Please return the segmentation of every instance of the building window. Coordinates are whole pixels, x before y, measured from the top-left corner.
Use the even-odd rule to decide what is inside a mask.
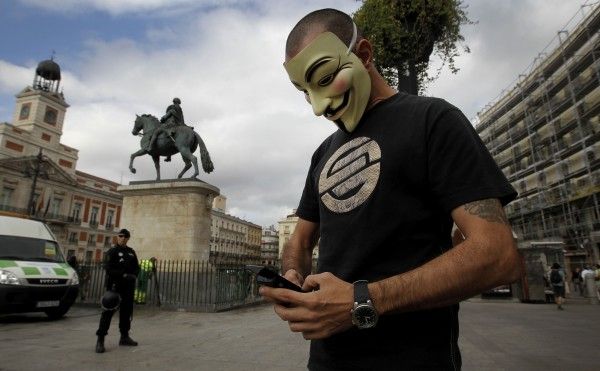
[[[51,125],[55,125],[57,121],[58,114],[57,110],[51,107],[47,106],[46,109],[44,117],[44,122]]]
[[[30,113],[31,105],[31,104],[29,101],[28,103],[24,103],[21,107],[21,109],[19,115],[19,120],[24,120],[28,118]]]
[[[111,229],[113,226],[114,210],[110,210],[107,212],[106,227],[107,229]]]
[[[80,221],[81,219],[81,214],[82,204],[78,203],[75,203],[73,207],[72,216],[73,221]]]
[[[91,264],[92,256],[93,252],[91,251],[86,251],[85,262],[89,264],[90,262]]]
[[[88,237],[88,242],[87,240],[88,246],[95,246],[96,239],[96,235],[94,234],[90,234]]]
[[[98,221],[97,221],[99,209],[98,207],[92,207],[90,217],[90,226],[96,226],[98,225]]]
[[[104,239],[104,247],[110,247],[111,245],[111,238],[110,236],[106,236]]]
[[[2,193],[0,197],[0,206],[9,206],[11,203],[12,196],[14,192],[14,189],[6,187],[3,187]]]
[[[62,199],[57,198],[53,198],[51,204],[51,206],[50,213],[54,215],[60,215],[60,210],[62,203]]]
[[[71,232],[69,235],[68,243],[76,243],[78,242],[78,238],[77,237],[78,233],[76,232]]]

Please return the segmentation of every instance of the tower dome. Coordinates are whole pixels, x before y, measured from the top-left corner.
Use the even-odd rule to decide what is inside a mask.
[[[61,76],[60,66],[52,59],[45,60],[39,63],[36,69],[33,84],[34,89],[57,93],[60,84]]]
[[[61,75],[60,66],[55,62],[51,59],[45,60],[39,63],[36,69],[36,75],[37,75],[47,80],[55,81],[61,79]]]

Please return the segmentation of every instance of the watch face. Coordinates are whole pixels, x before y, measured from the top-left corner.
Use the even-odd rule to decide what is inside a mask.
[[[371,328],[375,326],[377,322],[378,316],[375,310],[371,305],[365,304],[360,304],[353,310],[353,321],[356,326],[361,329]]]

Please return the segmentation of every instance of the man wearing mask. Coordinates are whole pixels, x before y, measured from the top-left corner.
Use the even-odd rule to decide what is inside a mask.
[[[374,66],[372,46],[347,14],[333,9],[322,9],[309,14],[299,21],[288,35],[284,67],[293,85],[303,94],[315,113],[333,122],[339,129],[325,140],[313,155],[297,213],[299,221],[283,252],[282,269],[286,278],[301,286],[305,293],[261,286],[260,293],[274,303],[275,311],[296,332],[311,340],[308,368],[312,370],[363,369],[383,370],[412,369],[461,369],[461,356],[458,347],[458,302],[488,289],[515,281],[520,275],[518,252],[503,207],[516,197],[516,193],[498,167],[469,122],[457,108],[440,99],[420,97],[397,92],[388,85]],[[312,250],[319,239],[318,273],[311,274]],[[453,247],[451,237],[453,221],[465,238]]]

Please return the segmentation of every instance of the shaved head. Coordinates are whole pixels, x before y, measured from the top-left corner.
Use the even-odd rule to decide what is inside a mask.
[[[294,56],[303,49],[307,42],[323,32],[331,32],[337,36],[346,45],[350,44],[353,34],[353,19],[347,14],[338,10],[328,8],[311,12],[300,20],[294,27],[288,36],[286,44],[286,58],[290,58]],[[358,30],[358,39],[361,38],[360,30]]]

